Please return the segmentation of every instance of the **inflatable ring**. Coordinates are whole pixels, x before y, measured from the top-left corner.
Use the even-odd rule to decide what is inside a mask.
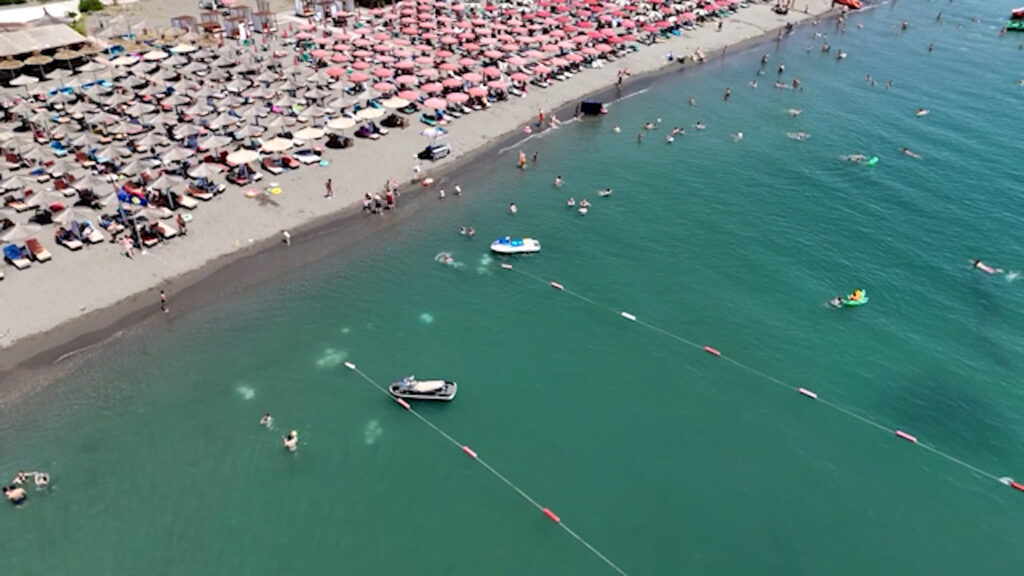
[[[320,160],[317,164],[321,167],[327,167],[329,164],[330,163],[326,160]]]
[[[182,221],[183,221],[187,223],[192,221],[194,217],[190,214],[181,214]]]
[[[244,190],[244,195],[248,198],[253,198],[257,196],[259,192],[255,189],[251,188]]]
[[[429,186],[433,184],[434,180],[433,178],[427,178],[422,181],[422,185],[426,187],[427,186]]]
[[[272,187],[268,190],[270,194],[274,195],[278,195],[282,193],[282,191],[283,191],[281,187]]]

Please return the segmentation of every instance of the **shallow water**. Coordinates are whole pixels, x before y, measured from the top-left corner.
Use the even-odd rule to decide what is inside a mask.
[[[630,574],[686,572],[728,574],[1003,574],[1024,562],[1014,538],[1021,496],[997,482],[615,314],[621,309],[680,337],[699,343],[890,428],[905,429],[933,447],[997,476],[1024,476],[1024,397],[1016,381],[1021,369],[1022,284],[969,270],[971,257],[1011,270],[1024,268],[1015,232],[1021,225],[1018,139],[1011,127],[1024,95],[1014,83],[1020,37],[995,35],[1003,10],[983,3],[900,3],[857,14],[831,46],[850,52],[843,62],[820,54],[813,30],[837,34],[831,24],[664,79],[645,94],[614,104],[608,116],[565,126],[524,145],[541,159],[523,174],[514,169],[516,149],[458,176],[464,192],[360,252],[328,258],[294,276],[134,332],[75,364],[74,374],[4,410],[1,475],[38,467],[54,475],[52,490],[0,515],[5,562],[11,574],[250,573],[614,574],[505,485],[342,365],[349,360],[382,385],[407,374],[459,380],[459,397],[453,404],[421,406],[422,414],[486,460]],[[595,306],[498,266],[486,251],[490,238],[508,234],[538,237],[544,252],[512,261],[518,270],[560,283],[604,307]],[[859,309],[833,310],[825,302],[856,287],[867,288],[872,302]],[[805,88],[798,92],[770,87],[780,60]],[[881,158],[873,169],[842,162],[837,156],[855,152]],[[297,454],[281,451],[279,437],[291,428],[301,432]],[[585,218],[563,207],[569,194],[594,204]],[[638,127],[660,116],[663,125],[637,145]],[[766,76],[756,77],[758,56],[773,53]],[[663,138],[673,124],[688,128],[671,146]],[[434,260],[444,250],[464,266],[450,268]],[[271,432],[256,425],[264,410],[276,417]],[[471,241],[456,234],[462,224],[477,228]],[[900,156],[905,145],[924,157],[919,161]],[[785,137],[796,130],[812,135],[801,143]]]

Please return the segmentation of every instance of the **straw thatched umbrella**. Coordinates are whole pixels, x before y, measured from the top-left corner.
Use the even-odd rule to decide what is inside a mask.
[[[37,66],[39,69],[40,76],[43,75],[42,67],[53,62],[53,58],[42,54],[36,54],[23,61],[26,66]]]
[[[189,170],[188,175],[193,178],[201,178],[212,179],[220,174],[220,170],[211,164],[209,163],[200,163],[199,165]]]

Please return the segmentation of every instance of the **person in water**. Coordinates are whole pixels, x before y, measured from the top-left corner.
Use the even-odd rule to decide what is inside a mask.
[[[22,487],[13,485],[3,487],[3,494],[6,499],[14,505],[18,505],[24,502],[27,497],[27,493]]]
[[[41,488],[48,486],[50,479],[49,475],[45,473],[41,472],[37,472],[34,476],[34,483],[36,487]]]
[[[12,484],[17,486],[22,484],[27,480],[27,476],[24,471],[19,470],[16,474],[12,480]]]
[[[554,186],[558,188],[561,188],[563,184],[563,181],[560,175],[559,175],[555,177],[554,182]]]
[[[259,420],[259,424],[268,428],[272,426],[272,417],[269,412],[263,414]]]
[[[863,295],[863,291],[859,289],[856,290],[850,294],[849,300],[853,301],[857,301],[861,299]]]
[[[979,260],[976,259],[972,261],[972,267],[983,271],[989,274],[995,274],[1003,272],[1003,270],[998,268],[993,268],[985,264]]]
[[[473,227],[468,227],[466,233],[467,238],[471,238],[475,235],[475,231]]]
[[[916,159],[921,159],[921,157],[909,149],[910,148],[903,147],[902,149],[901,147],[901,152],[906,156]]]
[[[287,450],[291,452],[296,452],[297,448],[298,435],[296,430],[291,430],[287,435],[283,437],[282,446]]]
[[[517,207],[515,203],[513,202],[514,203],[510,203],[508,209],[510,214],[514,214],[513,215],[517,213]]]
[[[574,197],[569,197],[566,202],[566,206],[569,207],[574,207],[576,204]]]

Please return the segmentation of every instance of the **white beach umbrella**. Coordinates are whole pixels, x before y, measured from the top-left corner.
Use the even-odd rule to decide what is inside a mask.
[[[177,54],[182,54],[195,52],[198,48],[191,44],[187,44],[183,43],[175,46],[171,48],[171,52]]]
[[[410,101],[397,97],[393,97],[385,100],[381,103],[385,108],[390,109],[397,109],[407,107]]]
[[[261,147],[264,151],[273,153],[277,152],[281,152],[288,149],[292,146],[292,141],[285,138],[274,138],[266,142],[263,142]]]
[[[320,128],[310,127],[306,127],[293,134],[293,137],[304,140],[312,140],[322,138],[324,135],[324,130]]]
[[[336,130],[344,130],[353,127],[355,124],[355,120],[348,117],[343,116],[330,120],[327,124],[328,128]]]
[[[369,107],[358,111],[356,114],[356,117],[363,120],[371,120],[379,118],[383,116],[384,112],[382,109]]]
[[[26,75],[20,75],[9,82],[9,84],[13,86],[26,86],[33,85],[39,82],[39,79],[35,77]]]
[[[226,159],[230,164],[246,164],[259,158],[259,154],[257,151],[245,149],[240,149],[229,154]]]

